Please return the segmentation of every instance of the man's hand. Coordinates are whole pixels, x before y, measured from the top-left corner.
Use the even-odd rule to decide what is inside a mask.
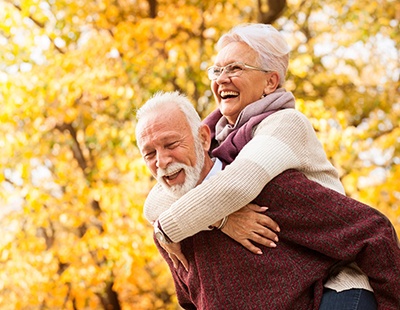
[[[173,262],[175,269],[177,269],[179,264],[180,261],[184,267],[187,272],[188,270],[188,263],[184,255],[181,250],[181,246],[180,243],[168,243],[170,244],[162,243],[160,241],[160,245],[164,248],[164,250],[168,252],[169,256]]]
[[[266,215],[262,213],[267,210],[267,207],[261,207],[254,204],[250,204],[235,212],[229,215],[226,225],[222,228],[222,232],[241,244],[246,248],[255,254],[262,254],[261,249],[255,246],[251,241],[256,242],[265,246],[273,248],[277,246],[275,242],[278,242],[278,237],[276,233],[280,231],[278,224]]]

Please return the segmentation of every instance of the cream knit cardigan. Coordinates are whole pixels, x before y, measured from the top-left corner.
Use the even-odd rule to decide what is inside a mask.
[[[196,187],[178,200],[168,195],[159,184],[155,185],[149,194],[144,207],[144,213],[147,220],[153,222],[158,218],[164,231],[173,242],[178,242],[203,230],[208,230],[209,225],[238,210],[255,199],[268,182],[287,169],[296,169],[304,173],[308,178],[336,191],[344,194],[344,189],[339,179],[337,171],[328,160],[322,145],[318,139],[310,122],[303,114],[294,109],[285,109],[271,114],[254,129],[252,140],[242,149],[236,159],[222,171]],[[364,288],[372,291],[367,278],[355,264],[351,264],[329,280],[324,286],[340,291],[351,288]]]
[[[266,184],[276,176],[288,169],[296,169],[302,172],[310,179],[344,194],[344,189],[339,179],[337,171],[327,159],[325,152],[309,120],[301,113],[294,109],[284,109],[269,116],[256,127],[252,139],[240,152],[234,161],[216,176],[202,183],[178,200],[170,196],[162,190],[161,185],[156,185],[149,194],[145,203],[145,216],[150,222],[158,218],[165,232],[173,241],[178,242],[202,230],[207,230],[209,225],[216,222],[225,216],[238,210],[256,198]]]

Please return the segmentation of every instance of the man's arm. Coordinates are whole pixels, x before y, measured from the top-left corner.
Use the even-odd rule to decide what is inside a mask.
[[[362,203],[319,185],[315,182],[309,180],[302,174],[292,169],[281,174],[267,185],[260,196],[254,201],[259,204],[269,202],[269,209],[267,213],[279,223],[281,228],[280,241],[287,240],[314,250],[329,257],[346,262],[355,261],[365,274],[369,277],[370,283],[374,290],[380,309],[400,309],[400,250],[395,230],[388,219],[376,210]]]
[[[197,309],[192,299],[187,286],[179,274],[178,270],[174,267],[175,263],[171,258],[168,252],[164,250],[164,247],[154,238],[155,243],[160,253],[163,257],[169,266],[174,282],[175,287],[177,295],[178,301],[181,307],[186,310],[195,310]]]

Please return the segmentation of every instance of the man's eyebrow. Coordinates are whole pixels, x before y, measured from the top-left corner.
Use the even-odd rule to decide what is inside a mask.
[[[160,142],[163,142],[178,141],[182,140],[183,138],[182,134],[180,134],[176,133],[178,134],[174,134],[170,135],[172,134],[165,136],[161,136],[159,139]]]
[[[149,152],[150,151],[154,150],[154,148],[146,145],[144,145],[141,150],[142,153],[144,154]]]

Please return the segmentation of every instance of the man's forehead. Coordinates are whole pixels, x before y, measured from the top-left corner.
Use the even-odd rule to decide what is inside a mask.
[[[165,142],[172,139],[179,139],[185,136],[191,132],[190,127],[186,119],[178,117],[174,114],[170,113],[168,114],[157,113],[152,115],[141,120],[140,124],[137,125],[140,126],[140,133],[138,137],[142,144],[146,144],[154,142]]]
[[[164,110],[156,111],[146,116],[142,121],[142,126],[143,130],[155,130],[159,131],[168,130],[182,130],[185,128],[190,127],[185,116],[180,110],[176,111],[169,111]]]

